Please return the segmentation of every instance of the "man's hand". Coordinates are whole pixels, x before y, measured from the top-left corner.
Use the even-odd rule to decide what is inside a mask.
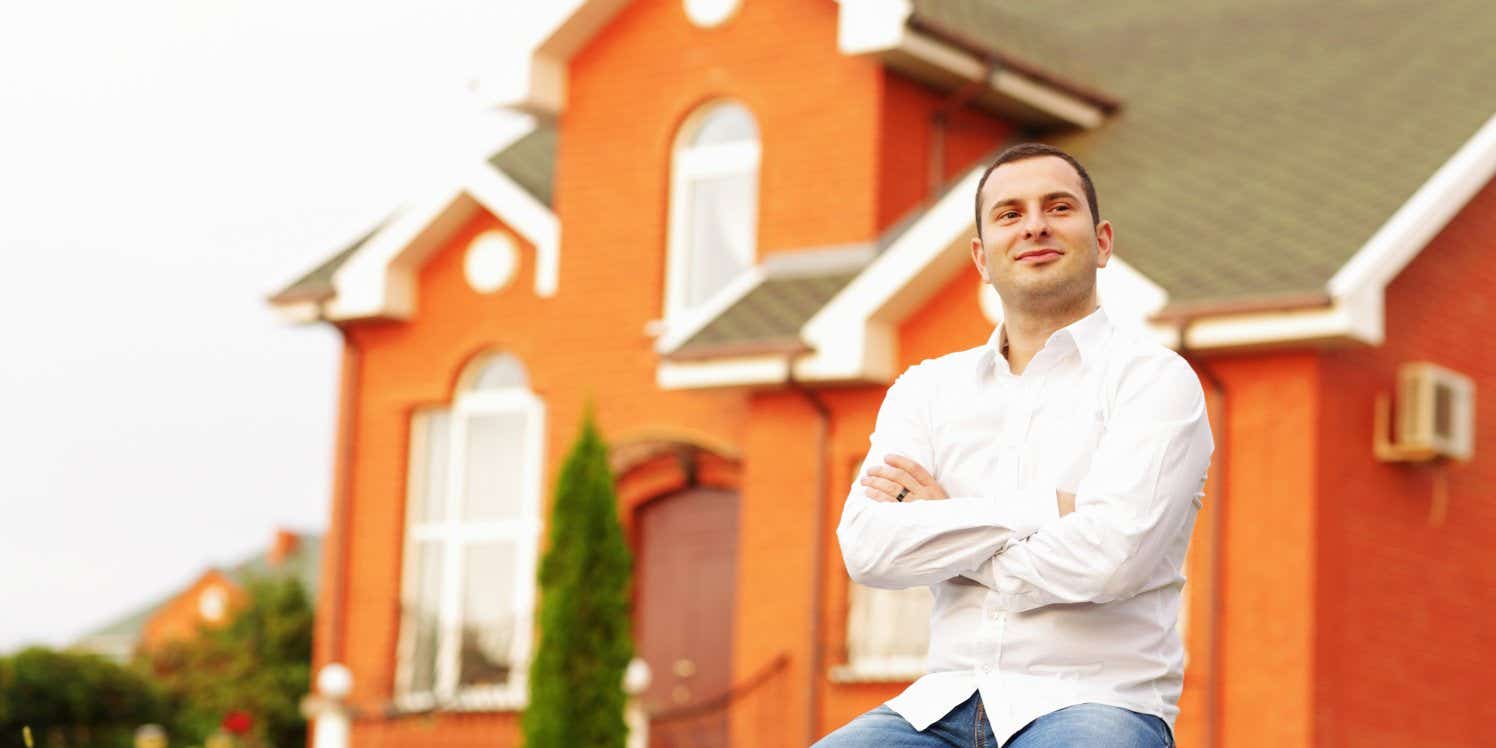
[[[1059,515],[1063,517],[1075,511],[1075,494],[1062,491],[1056,491]]]
[[[908,489],[902,500],[906,502],[921,500],[941,500],[949,497],[935,481],[928,471],[912,460],[898,455],[889,454],[885,458],[885,465],[872,467],[860,481],[867,497],[879,502],[896,502],[901,491]]]

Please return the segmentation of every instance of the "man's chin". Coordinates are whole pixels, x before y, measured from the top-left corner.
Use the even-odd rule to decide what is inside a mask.
[[[1005,302],[1014,303],[1017,307],[1037,311],[1052,311],[1070,309],[1083,304],[1090,294],[1091,289],[1078,287],[1079,285],[1056,277],[1055,279],[1042,279],[1042,282],[1015,283],[999,292]]]

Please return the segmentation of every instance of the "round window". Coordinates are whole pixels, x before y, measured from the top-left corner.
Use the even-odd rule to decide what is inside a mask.
[[[507,233],[500,231],[488,231],[477,236],[468,247],[464,264],[465,276],[470,286],[479,293],[492,293],[504,287],[512,279],[518,263],[518,251],[513,239]]]

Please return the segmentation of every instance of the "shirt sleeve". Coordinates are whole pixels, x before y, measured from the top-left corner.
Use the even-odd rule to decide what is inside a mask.
[[[1103,603],[1134,596],[1148,589],[1151,581],[1174,575],[1157,573],[1177,535],[1191,527],[1204,484],[1213,446],[1204,398],[1197,376],[1183,359],[1173,354],[1131,368],[1124,374],[1112,412],[1086,474],[1076,490],[1075,512],[1049,522],[1021,542],[1006,546],[969,576],[999,593],[1001,609],[1016,612],[1056,603]]]
[[[999,550],[1059,516],[1054,489],[1033,489],[1034,497],[1011,496],[1001,502],[990,496],[960,496],[941,500],[900,503],[880,502],[868,498],[859,482],[872,466],[882,465],[887,454],[903,455],[924,467],[938,480],[927,413],[931,390],[922,379],[925,373],[915,366],[895,380],[880,407],[869,450],[844,505],[837,535],[848,574],[854,582],[865,586],[892,589],[925,586],[965,574],[973,574]]]

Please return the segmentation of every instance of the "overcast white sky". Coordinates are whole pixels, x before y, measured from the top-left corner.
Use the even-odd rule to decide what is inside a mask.
[[[522,131],[523,119],[481,110],[467,90],[475,75],[500,75],[577,1],[532,4],[508,0],[426,0],[405,3],[340,0],[66,0],[0,5],[0,438],[0,653],[34,642],[57,645],[188,582],[211,565],[229,563],[264,548],[277,526],[322,532],[327,524],[338,361],[337,335],[330,327],[291,327],[274,316],[263,298],[365,230],[424,185]]]

